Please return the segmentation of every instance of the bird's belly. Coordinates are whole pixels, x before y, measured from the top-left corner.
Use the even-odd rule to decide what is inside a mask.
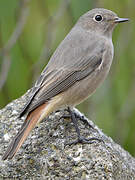
[[[88,76],[82,80],[77,82],[71,87],[66,91],[60,94],[61,96],[62,94],[62,102],[61,100],[62,106],[74,106],[81,103],[83,101],[95,91],[98,86],[102,83],[108,73],[109,69],[110,68],[106,66],[104,67],[100,67],[102,68],[98,69],[94,72],[93,72]]]

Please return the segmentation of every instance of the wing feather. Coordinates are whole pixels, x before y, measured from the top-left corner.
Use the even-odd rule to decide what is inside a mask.
[[[93,72],[101,63],[104,51],[105,51],[104,41],[100,42],[97,42],[96,38],[92,40],[93,36],[87,36],[86,32],[82,32],[77,30],[75,32],[74,29],[73,29],[59,46],[56,50],[45,69],[44,69],[35,85],[32,89],[30,98],[28,102],[25,106],[20,115],[20,117],[26,113],[27,112],[29,112],[33,110],[40,105],[44,103],[53,97],[62,92],[66,90],[78,81],[82,80],[84,78]],[[90,40],[93,43],[89,43]],[[98,43],[98,47],[97,46]]]
[[[82,70],[80,69],[74,71],[70,71],[65,69],[57,70],[57,76],[54,75],[50,84],[46,86],[47,85],[42,86],[42,87],[40,90],[40,92],[34,100],[33,98],[33,101],[29,109],[29,111],[31,111],[37,107],[50,99],[60,93],[66,90],[78,81],[82,80],[83,79],[92,73],[98,68],[102,61],[102,58],[93,57],[90,64],[89,62],[88,65],[84,68]]]

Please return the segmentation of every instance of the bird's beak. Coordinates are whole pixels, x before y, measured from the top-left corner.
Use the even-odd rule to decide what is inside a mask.
[[[114,19],[115,24],[116,23],[120,23],[125,22],[130,20],[127,18],[120,18],[118,17]]]

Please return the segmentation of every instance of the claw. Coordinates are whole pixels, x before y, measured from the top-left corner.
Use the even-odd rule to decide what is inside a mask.
[[[60,118],[71,118],[72,121],[74,125],[75,129],[77,133],[78,139],[74,141],[67,143],[66,144],[66,145],[70,145],[79,143],[86,144],[91,144],[95,142],[95,141],[104,142],[103,140],[95,137],[89,138],[88,139],[81,136],[77,121],[78,118],[82,121],[89,126],[89,127],[94,129],[94,127],[89,123],[87,119],[83,116],[79,117],[81,116],[79,115],[75,112],[72,112],[70,108],[68,106],[67,112],[68,110],[69,114],[64,115]]]
[[[74,141],[73,141],[65,144],[68,145],[75,145],[79,143],[86,144],[92,144],[96,141],[103,142],[104,144],[104,141],[102,139],[93,137],[92,138],[88,138],[88,139],[81,136],[79,137],[78,138],[78,139]]]

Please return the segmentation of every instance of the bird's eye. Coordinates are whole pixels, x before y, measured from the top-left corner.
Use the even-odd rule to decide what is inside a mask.
[[[100,22],[98,21],[102,21],[102,19],[103,19],[101,15],[96,15],[94,18],[94,20]]]

